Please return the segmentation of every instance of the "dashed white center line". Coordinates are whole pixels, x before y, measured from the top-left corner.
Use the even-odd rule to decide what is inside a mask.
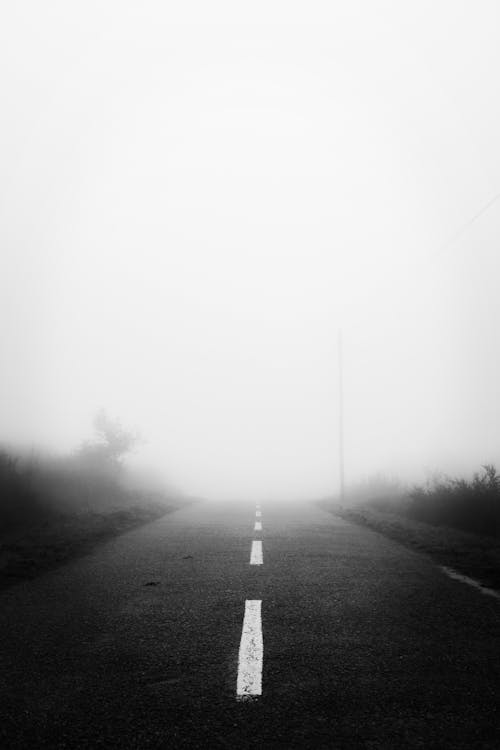
[[[263,565],[262,541],[253,541],[252,544],[251,550],[250,565]]]
[[[256,521],[255,523],[254,530],[257,531],[262,531],[262,525],[261,521]]]
[[[261,511],[257,510],[256,513],[256,517],[259,517],[257,518],[261,517],[262,513],[261,515]]]
[[[237,684],[237,700],[247,700],[262,694],[263,641],[261,619],[261,600],[245,600],[245,611],[239,653]]]

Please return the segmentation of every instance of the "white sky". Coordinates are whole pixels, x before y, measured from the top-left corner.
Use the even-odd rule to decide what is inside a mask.
[[[101,407],[130,427],[138,427],[147,441],[135,460],[156,466],[189,491],[220,496],[331,492],[338,480],[336,331],[343,328],[345,360],[346,473],[348,480],[379,471],[417,478],[432,468],[468,471],[500,454],[498,240],[500,229],[500,200],[438,255],[441,246],[500,190],[500,5],[495,1],[289,2],[43,2],[5,3],[0,13],[0,192],[1,294],[0,440],[69,450],[90,434],[92,415]]]

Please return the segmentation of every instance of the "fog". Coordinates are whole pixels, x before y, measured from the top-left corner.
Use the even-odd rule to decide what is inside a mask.
[[[4,4],[0,17],[0,76],[2,96],[0,196],[1,298],[0,441],[68,452],[91,435],[93,415],[102,408],[144,437],[131,462],[163,474],[191,494],[227,498],[293,497],[332,494],[338,488],[339,388],[337,337],[343,331],[345,470],[347,483],[378,472],[417,480],[434,469],[464,473],[498,459],[500,445],[498,243],[500,228],[500,99],[500,8],[497,2],[298,2],[210,3],[28,1]]]

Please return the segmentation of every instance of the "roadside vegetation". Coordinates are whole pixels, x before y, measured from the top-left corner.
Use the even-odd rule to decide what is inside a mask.
[[[418,551],[430,554],[442,565],[449,566],[480,581],[485,585],[500,589],[500,477],[495,467],[487,464],[470,479],[436,475],[422,485],[408,486],[396,479],[377,475],[348,489],[343,503],[329,499],[320,502],[324,508],[350,521],[367,526]]]
[[[20,579],[33,577],[40,572],[77,555],[89,551],[95,544],[141,524],[157,518],[178,507],[185,501],[175,489],[138,475],[126,467],[125,458],[138,443],[138,437],[122,428],[119,422],[100,412],[94,420],[95,438],[85,442],[69,456],[51,457],[31,453],[27,454],[0,448],[0,588]]]
[[[410,500],[407,510],[408,515],[418,520],[437,525],[448,525],[469,532],[496,537],[500,537],[500,478],[494,465],[483,465],[481,472],[476,472],[471,480],[438,476],[424,486],[417,486],[410,490],[409,495]]]

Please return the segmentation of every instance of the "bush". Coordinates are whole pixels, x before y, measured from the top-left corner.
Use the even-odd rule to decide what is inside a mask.
[[[47,521],[51,519],[95,512],[109,512],[138,505],[149,504],[163,495],[159,492],[155,493],[144,478],[137,487],[131,488],[128,473],[123,464],[124,456],[131,451],[138,441],[138,436],[123,429],[119,421],[111,419],[102,411],[96,415],[94,422],[95,440],[85,442],[71,455],[59,457],[28,457],[14,456],[12,452],[0,448],[0,531],[5,532]]]
[[[349,487],[346,493],[346,500],[348,505],[355,505],[363,503],[368,503],[379,510],[391,512],[401,512],[406,508],[408,501],[408,491],[406,485],[394,477],[388,477],[382,474],[377,474]]]
[[[35,489],[36,481],[34,474],[34,464],[30,466],[23,465],[19,458],[13,456],[4,450],[0,450],[0,524],[3,529],[9,529],[24,525],[29,521],[37,521],[45,515],[45,510]]]
[[[414,519],[437,525],[447,525],[470,532],[500,537],[500,476],[493,465],[483,465],[481,473],[475,473],[471,481],[461,478],[452,478],[445,476],[438,476],[423,486],[416,486],[410,493],[410,502],[407,514]]]

